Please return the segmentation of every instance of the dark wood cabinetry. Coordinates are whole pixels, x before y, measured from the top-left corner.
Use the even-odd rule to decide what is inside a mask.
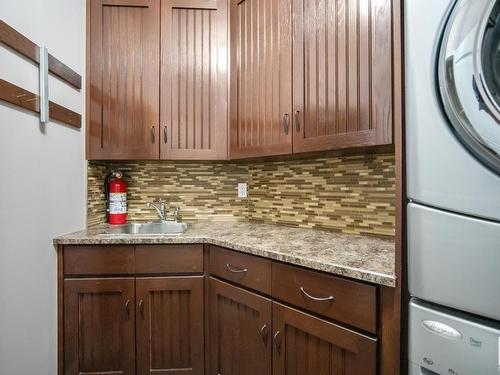
[[[210,252],[210,305],[209,333],[210,337],[210,375],[248,375],[260,374],[287,375],[309,375],[313,374],[340,375],[354,374],[375,375],[377,362],[377,339],[338,325],[327,318],[345,322],[361,330],[366,329],[376,333],[376,287],[272,261],[272,300],[242,288],[249,287],[256,289],[252,278],[238,277],[225,272],[223,265],[237,264],[243,275],[259,270],[258,274],[266,274],[265,265],[258,263],[269,260],[212,246]],[[283,301],[325,317],[323,319],[287,306],[275,300]],[[226,278],[236,286],[219,280],[213,276]],[[322,293],[321,297],[311,295],[307,292]]]
[[[393,144],[393,65],[397,63],[393,37],[401,30],[393,30],[393,0],[370,2],[357,0],[88,0],[88,33],[87,158],[92,159],[129,159],[216,160],[229,158],[233,159]]]
[[[137,316],[137,374],[155,374],[159,375],[178,374],[202,375],[204,372],[203,368],[204,344],[203,340],[204,334],[203,319],[204,315],[203,302],[203,277],[199,276],[189,277],[137,278],[136,282]]]
[[[392,144],[392,25],[391,0],[371,2],[360,0],[321,0],[315,1],[293,0],[293,115],[294,119],[293,152],[304,152]]]
[[[64,334],[65,350],[64,354],[65,374],[69,375],[98,374],[112,374],[131,375],[135,374],[135,295],[133,278],[122,278],[118,279],[72,279],[64,281]]]
[[[274,298],[343,323],[375,334],[377,327],[376,317],[377,319],[376,286],[365,284],[292,266],[279,263],[273,263],[273,278],[272,289]]]
[[[271,375],[271,315],[272,303],[270,299],[258,295],[215,279],[210,278],[210,375]]]
[[[206,160],[227,159],[227,33],[227,0],[88,0],[88,52],[87,159],[168,160]]]
[[[228,94],[227,81],[227,0],[161,0],[161,104],[160,108],[161,138],[161,159],[227,159],[227,98]]]
[[[331,150],[392,144],[393,113],[392,92],[392,0],[369,2],[358,0],[322,0],[314,1],[300,0],[274,1],[261,0],[247,1],[231,0],[231,106],[230,129],[231,145],[230,154],[232,158]]]
[[[59,248],[59,346],[60,351],[59,374],[72,375],[120,374],[125,375],[181,374],[204,375],[307,375],[314,374],[337,375],[375,375],[377,370],[378,325],[377,290],[375,286],[219,247],[195,244],[173,245],[115,245],[65,246]]]
[[[309,375],[313,374],[336,375],[376,375],[376,340],[299,311],[277,303],[273,303],[273,338],[274,342],[273,357],[273,375]]]
[[[231,66],[230,89],[230,158],[239,158],[269,155],[288,154],[292,152],[291,110],[292,106],[291,15],[290,0],[230,0],[230,58]]]
[[[65,246],[59,253],[59,286],[60,294],[59,307],[61,323],[59,329],[64,333],[60,338],[60,354],[64,359],[59,362],[59,374],[72,375],[121,374],[125,375],[172,374],[185,374],[200,375],[204,374],[204,302],[203,245],[163,245],[147,246],[117,245],[93,246]],[[126,273],[127,277],[118,277]]]
[[[158,0],[88,0],[88,18],[89,32],[88,36],[87,135],[87,158],[92,159],[159,159],[159,88],[160,34],[160,4]]]

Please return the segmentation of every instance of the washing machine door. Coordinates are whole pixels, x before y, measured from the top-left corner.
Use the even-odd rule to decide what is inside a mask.
[[[444,32],[440,50],[438,70],[440,91],[446,113],[457,136],[470,152],[490,169],[500,174],[500,0],[458,0],[450,16]]]

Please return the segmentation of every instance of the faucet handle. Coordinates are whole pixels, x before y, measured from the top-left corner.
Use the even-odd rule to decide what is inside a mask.
[[[179,221],[180,215],[180,207],[174,207],[173,210],[172,214],[174,221]]]

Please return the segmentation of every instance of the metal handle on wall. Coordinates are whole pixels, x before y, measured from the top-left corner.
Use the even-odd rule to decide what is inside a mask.
[[[164,126],[163,133],[163,138],[165,145],[168,141],[168,131],[167,126]]]
[[[49,67],[48,58],[48,49],[45,47],[38,47],[39,53],[39,90],[40,92],[39,101],[40,123],[49,123],[49,92],[48,71]]]
[[[152,126],[151,129],[151,138],[153,145],[155,142],[155,126]]]

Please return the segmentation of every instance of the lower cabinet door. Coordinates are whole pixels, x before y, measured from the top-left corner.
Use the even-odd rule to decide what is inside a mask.
[[[136,278],[137,311],[137,374],[174,375],[180,374],[187,375],[202,375],[204,371],[204,323],[203,290],[204,286],[202,275],[192,277],[170,277]]]
[[[210,278],[210,375],[270,375],[272,370],[271,323],[272,302],[268,299],[218,280]]]
[[[273,375],[375,375],[376,371],[376,340],[310,315],[277,303],[273,303]]]
[[[122,279],[77,279],[64,281],[64,319],[65,375],[71,375],[97,374],[130,375],[135,374],[135,341],[134,278],[124,278]]]

